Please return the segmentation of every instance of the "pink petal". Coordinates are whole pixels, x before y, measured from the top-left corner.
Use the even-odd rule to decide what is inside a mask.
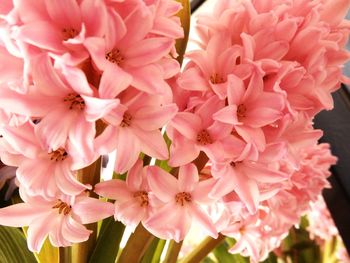
[[[196,186],[199,180],[198,172],[197,168],[194,164],[190,163],[181,167],[180,166],[178,179],[179,191],[186,192],[192,192]]]
[[[195,140],[199,131],[201,130],[202,126],[202,121],[200,117],[199,116],[192,113],[184,112],[180,112],[174,117],[170,123],[171,126],[188,139],[191,140]]]
[[[175,115],[176,114],[178,109],[176,105],[177,104],[169,104],[161,107],[148,106],[140,108],[133,116],[135,119],[134,123],[142,129],[145,130],[150,131],[158,129],[162,127],[168,123]]]
[[[210,193],[214,187],[216,180],[212,179],[209,179],[201,181],[196,185],[196,187],[192,192],[191,194],[194,200],[198,203],[204,204],[208,204],[212,203],[215,199],[209,197],[208,193]]]
[[[156,196],[157,197],[164,202],[175,201],[175,195],[179,192],[177,180],[170,174],[166,172],[160,168],[155,166],[150,166],[147,170],[147,176],[149,184],[150,187],[152,191]]]
[[[157,65],[161,66],[163,73],[163,78],[165,79],[169,79],[173,77],[180,72],[180,65],[178,61],[173,59],[174,58],[163,58],[157,62]]]
[[[192,222],[192,218],[186,208],[177,205],[173,203],[168,203],[160,209],[148,219],[145,223],[146,228],[152,233],[157,236],[164,239],[174,239],[177,243],[184,239],[190,228]]]
[[[0,87],[0,102],[1,108],[6,109],[10,109],[12,113],[29,116],[36,116],[41,117],[47,114],[48,111],[52,109],[60,102],[57,98],[53,97],[49,97],[38,93],[37,92],[24,95],[25,94],[20,94],[4,87]]]
[[[99,89],[99,94],[101,98],[111,99],[114,98],[124,90],[131,84],[132,80],[132,76],[127,73],[120,68],[115,66],[116,65],[109,65],[105,70],[103,74],[102,75],[100,84]],[[118,78],[114,77],[118,75]]]
[[[90,86],[90,85],[85,74],[81,69],[73,67],[62,65],[61,68],[64,75],[72,90],[76,92],[77,94],[81,94],[91,96],[95,95],[94,94],[94,92]]]
[[[53,21],[60,27],[64,28],[69,26],[70,27],[75,29],[76,30],[80,30],[82,21],[81,22],[81,18],[80,9],[78,3],[74,0],[45,0],[46,6],[48,13],[52,20]]]
[[[200,151],[200,150],[193,141],[190,141],[184,138],[180,138],[182,139],[176,139],[176,143],[173,142],[170,147],[170,159],[168,162],[169,165],[173,167],[177,167],[183,165],[184,165],[192,161],[199,155]]]
[[[152,94],[164,94],[169,87],[162,77],[162,70],[160,67],[151,64],[146,66],[138,68],[128,68],[127,71],[129,74],[133,76],[132,86],[141,91]]]
[[[87,31],[86,34],[88,36],[93,36],[102,37],[107,27],[107,17],[108,15],[106,5],[102,2],[98,0],[84,0],[80,5],[82,20],[83,21]],[[120,28],[119,24],[115,27]],[[100,19],[96,19],[97,16]],[[113,31],[108,31],[111,32]]]
[[[105,42],[103,38],[94,37],[90,37],[85,40],[84,45],[87,49],[93,61],[100,70],[104,70],[108,68],[108,66],[112,64],[105,58],[106,52],[110,52],[106,49]]]
[[[72,207],[72,211],[77,218],[78,218],[80,223],[85,224],[96,222],[100,220],[108,217],[114,214],[114,206],[112,203],[106,202],[101,201],[97,199],[84,196],[80,196],[82,197],[77,197],[75,203]]]
[[[129,227],[131,231],[134,231],[137,226],[145,217],[147,215],[145,207],[140,207],[140,204],[133,199],[131,199],[127,201],[122,203],[116,203],[115,212],[115,216],[114,214],[115,219],[120,221],[124,224]]]
[[[95,140],[94,144],[94,148],[97,153],[101,155],[110,153],[114,151],[117,147],[118,143],[118,131],[119,129],[111,125],[108,125],[101,135],[98,136]]]
[[[124,20],[125,26],[126,24],[127,32],[124,38],[118,43],[122,46],[127,47],[145,38],[145,37],[149,32],[151,29],[153,25],[153,17],[148,7],[146,9],[142,2],[133,12],[131,12]],[[139,22],[142,21],[142,23]]]
[[[183,38],[184,33],[182,28],[179,26],[177,22],[171,19],[165,17],[159,16],[154,22],[153,27],[151,31],[151,33],[153,33],[165,36],[170,38],[173,39]]]
[[[134,165],[138,158],[141,148],[140,142],[130,129],[126,128],[120,128],[118,134],[117,156],[115,166],[115,171],[122,174],[128,170]]]
[[[190,214],[193,216],[194,220],[194,222],[199,224],[206,233],[212,237],[216,239],[218,237],[218,233],[215,226],[212,221],[210,217],[201,209],[199,205],[191,204],[189,210]]]
[[[103,99],[92,97],[82,95],[80,96],[84,99],[85,105],[85,112],[86,120],[90,122],[94,122],[98,120],[103,118],[105,116],[111,111],[119,106],[120,102],[119,99]]]
[[[92,232],[92,231],[87,229],[81,224],[77,222],[70,216],[66,216],[63,220],[62,225],[62,234],[66,240],[68,240],[73,243],[77,243],[86,241],[89,237]]]
[[[45,21],[38,21],[34,22],[28,23],[19,28],[18,32],[16,32],[16,38],[23,41],[43,49],[49,50],[57,52],[62,52],[66,49],[63,45],[63,40],[61,32],[54,25],[49,22]]]
[[[181,74],[177,80],[178,85],[183,89],[187,90],[206,91],[210,88],[208,82],[203,76],[197,67],[193,67],[188,69],[187,69]]]
[[[247,113],[246,117],[244,117],[244,124],[248,125],[254,128],[262,127],[273,123],[277,120],[281,118],[283,116],[281,112],[271,108],[263,107],[265,108],[257,108],[249,109]]]
[[[74,164],[84,163],[89,164],[94,161],[97,157],[94,151],[94,140],[96,133],[95,123],[86,121],[82,114],[75,119],[75,123],[70,127],[69,134],[69,140],[72,150],[78,155],[73,157]],[[81,162],[77,161],[78,157],[81,157]],[[73,166],[73,168],[77,169],[82,167]]]
[[[143,179],[142,176],[143,163],[141,159],[139,159],[135,164],[129,171],[127,175],[126,182],[126,183],[130,189],[131,190],[137,192],[135,191],[141,190],[142,180]]]
[[[63,83],[54,69],[50,59],[47,54],[43,53],[45,54],[38,55],[32,58],[31,61],[32,76],[36,87],[41,91],[39,92],[48,96],[64,96],[68,93],[72,91],[67,85]]]
[[[62,165],[56,165],[56,169],[54,170],[53,170],[56,183],[59,189],[64,193],[68,195],[76,195],[89,188],[89,187],[85,185],[78,181],[74,173],[70,170],[68,165],[65,163],[60,164]]]
[[[49,212],[48,207],[37,206],[33,206],[29,204],[25,203],[21,203],[9,206],[0,209],[0,224],[3,225],[14,227],[21,227],[30,225],[30,224],[43,216]]]
[[[116,43],[119,43],[122,38],[124,37],[127,32],[127,29],[125,24],[119,13],[112,9],[107,10],[109,11],[107,15],[107,23],[105,28],[103,30],[106,32],[102,32],[105,34],[106,46],[106,51],[109,51],[115,48]]]
[[[35,138],[34,128],[28,123],[20,126],[20,128],[8,126],[1,129],[1,134],[8,144],[9,143],[11,146],[11,148],[27,157],[31,158],[35,158],[41,151],[40,147],[37,140],[32,138]]]
[[[65,105],[63,106],[59,106],[54,110],[47,114],[35,127],[35,132],[37,136],[41,141],[45,149],[51,149],[55,150],[59,148],[65,146],[69,131],[74,123],[77,119],[76,113],[71,111],[67,112]]]
[[[237,132],[246,142],[255,144],[259,151],[263,151],[265,147],[266,143],[265,137],[264,133],[261,128],[253,128],[245,126],[235,126],[235,128]]]
[[[159,130],[149,131],[144,131],[140,129],[133,129],[134,134],[138,137],[139,141],[140,141],[141,151],[148,155],[157,159],[164,160],[168,159],[169,158],[169,154],[167,146],[161,133]]]
[[[29,250],[36,252],[39,252],[49,232],[56,228],[55,223],[56,222],[55,217],[59,216],[55,212],[51,212],[50,214],[44,217],[38,217],[34,223],[35,224],[31,224],[27,232],[27,241]]]
[[[132,193],[131,193],[126,184],[124,181],[117,179],[113,179],[96,184],[94,188],[94,192],[103,197],[104,197],[115,200],[123,201],[131,199],[133,199]]]
[[[123,52],[126,60],[124,61],[125,66],[135,67],[139,67],[150,64],[156,62],[169,53],[175,42],[171,39],[165,38],[147,38],[128,47],[128,49]]]

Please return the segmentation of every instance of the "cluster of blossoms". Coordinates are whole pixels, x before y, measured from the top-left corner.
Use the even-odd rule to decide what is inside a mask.
[[[218,231],[237,240],[230,252],[250,256],[252,263],[265,259],[269,252],[279,246],[291,226],[298,223],[301,216],[309,210],[309,201],[316,201],[323,188],[330,187],[326,179],[330,174],[328,168],[337,161],[326,144],[317,144],[323,132],[312,128],[313,117],[322,110],[333,108],[331,92],[335,91],[346,78],[342,74],[342,66],[350,57],[344,47],[348,40],[350,25],[344,18],[349,6],[349,1],[266,1],[223,1],[219,0],[211,13],[199,15],[197,25],[199,49],[187,53],[188,63],[174,85],[174,97],[180,111],[169,124],[167,132],[171,140],[169,165],[180,166],[194,160],[201,150],[210,159],[202,182],[216,180],[208,195],[213,203],[207,210]]]
[[[199,49],[186,54],[188,62],[182,73],[176,59],[175,40],[184,37],[180,22],[175,15],[182,7],[174,0],[4,0],[0,5],[0,57],[6,64],[0,66],[0,158],[6,165],[18,167],[16,173],[23,203],[0,209],[0,224],[15,226],[29,225],[28,243],[31,250],[38,251],[47,235],[55,246],[65,246],[86,240],[90,233],[82,224],[91,223],[111,215],[133,229],[141,222],[151,233],[161,238],[179,241],[185,238],[193,222],[199,223],[207,234],[215,238],[219,232],[238,240],[231,252],[251,257],[252,263],[263,259],[278,246],[290,227],[309,209],[309,202],[317,199],[323,188],[328,186],[329,167],[336,162],[327,144],[317,145],[323,131],[313,129],[312,120],[317,112],[333,107],[331,95],[345,79],[341,72],[342,65],[350,56],[344,49],[350,30],[350,24],[343,19],[349,5],[348,1],[314,0],[253,0],[249,1],[217,0],[214,12],[198,19]],[[101,156],[116,151],[115,172],[119,174],[127,173],[126,180],[116,179],[105,181],[92,186],[81,181],[81,170],[94,162]],[[141,152],[155,159],[162,160],[175,169],[169,173],[157,166],[144,165],[139,157]],[[92,190],[99,195],[116,200],[114,204],[86,196]],[[169,150],[160,130],[164,125],[171,144]],[[198,169],[194,163],[206,164],[204,169]]]
[[[87,240],[91,232],[82,225],[92,223],[114,214],[114,205],[88,196],[93,186],[88,184],[81,169],[89,166],[101,156],[116,150],[115,171],[123,174],[135,164],[141,152],[161,160],[168,159],[168,149],[160,130],[177,112],[177,106],[172,101],[172,91],[166,80],[179,73],[180,66],[176,59],[175,40],[183,37],[183,31],[179,18],[174,15],[183,7],[174,0],[133,0],[123,1],[101,0],[23,0],[17,1],[5,0],[0,3],[0,58],[2,62],[0,68],[0,154],[2,162],[8,166],[15,167],[21,197],[24,202],[0,210],[0,224],[15,226],[28,226],[28,246],[33,251],[39,251],[46,237],[56,246],[66,246]]]

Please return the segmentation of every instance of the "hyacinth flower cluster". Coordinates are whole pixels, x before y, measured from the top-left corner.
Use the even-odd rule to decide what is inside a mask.
[[[289,230],[310,207],[310,201],[316,201],[323,188],[328,187],[329,166],[336,162],[328,144],[317,144],[323,132],[312,127],[314,117],[319,111],[333,108],[331,93],[347,80],[342,74],[342,66],[350,57],[344,48],[350,32],[350,23],[343,18],[349,7],[348,1],[315,0],[248,0],[244,1],[218,0],[212,13],[199,16],[197,23],[199,49],[186,53],[187,62],[181,73],[174,42],[185,36],[177,15],[182,5],[172,0],[4,0],[0,5],[0,58],[7,63],[0,65],[0,155],[2,163],[15,168],[22,203],[0,209],[0,224],[17,227],[28,226],[28,245],[31,251],[40,251],[46,236],[54,246],[64,247],[87,240],[92,232],[83,225],[101,220],[112,215],[133,231],[140,223],[156,237],[181,241],[186,237],[192,223],[201,225],[204,232],[215,239],[222,234],[238,241],[229,251],[250,257],[252,262],[259,262],[278,246]],[[99,162],[99,157],[113,153],[117,155],[113,161],[115,174],[126,174],[126,179],[101,180],[99,176],[90,181],[86,172]],[[113,200],[114,204],[92,196],[96,195]],[[157,159],[156,166],[146,163],[149,158]]]

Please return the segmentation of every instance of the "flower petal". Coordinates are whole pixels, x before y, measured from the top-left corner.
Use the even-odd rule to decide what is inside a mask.
[[[114,206],[112,203],[106,202],[101,201],[97,199],[84,196],[80,196],[82,197],[77,197],[75,203],[72,207],[72,211],[79,219],[80,223],[85,224],[96,222],[100,220],[108,217],[114,214]]]
[[[192,191],[196,186],[199,180],[198,171],[197,167],[194,164],[190,163],[181,167],[180,166],[178,179],[179,191],[186,192],[192,192]]]

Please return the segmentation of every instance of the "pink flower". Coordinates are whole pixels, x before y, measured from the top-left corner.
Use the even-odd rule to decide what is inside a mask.
[[[264,91],[264,86],[261,74],[255,71],[251,76],[248,87],[246,88],[242,80],[237,81],[237,85],[228,89],[228,106],[213,115],[213,119],[226,123],[233,124],[236,131],[246,142],[255,144],[259,151],[263,151],[265,148],[266,139],[262,129],[262,127],[273,123],[283,116],[282,109],[283,111],[285,105],[283,96],[277,93],[267,92]]]
[[[145,93],[139,92],[126,92],[124,97],[121,98],[122,104],[105,117],[106,122],[110,124],[100,136],[96,138],[95,148],[101,154],[105,154],[117,149],[117,156],[116,160],[115,171],[122,174],[132,167],[138,158],[140,151],[152,157],[163,160],[168,159],[169,156],[167,146],[159,129],[163,127],[177,112],[177,106],[174,104],[161,105],[161,102],[156,98]]]
[[[56,1],[49,1],[45,0],[31,1],[20,0],[15,2],[15,8],[18,13],[20,18],[23,23],[13,36],[19,40],[35,46],[43,50],[52,52],[50,56],[57,57],[64,56],[65,63],[76,65],[90,56],[82,44],[86,37],[96,36],[97,37],[102,36],[105,32],[107,21],[107,10],[103,1],[89,0],[80,1],[80,3],[74,0]]]
[[[277,170],[276,165],[272,165],[285,155],[285,145],[279,145],[270,145],[266,151],[265,156],[264,153],[260,154],[258,160],[249,160],[249,158],[240,159],[244,156],[240,156],[235,159],[228,160],[224,163],[213,164],[212,172],[213,176],[218,180],[209,195],[215,198],[219,198],[229,193],[234,191],[245,205],[250,213],[253,214],[257,212],[258,206],[262,198],[259,188],[260,184],[268,184],[279,183],[287,180],[289,175]]]
[[[212,180],[199,181],[197,168],[192,164],[180,167],[178,180],[170,174],[155,166],[148,168],[147,173],[150,188],[154,195],[165,204],[155,211],[153,215],[144,223],[147,229],[152,233],[161,238],[168,239],[173,239],[177,242],[183,240],[189,229],[193,221],[201,225],[206,233],[215,238],[217,237],[217,232],[213,223],[209,216],[201,209],[201,204],[209,204],[214,201],[208,198],[207,193],[213,184]]]
[[[78,166],[83,167],[88,164],[74,158],[74,151],[71,151],[71,145],[68,144],[66,148],[61,147],[56,150],[51,150],[43,149],[35,135],[33,125],[28,123],[19,127],[9,127],[1,129],[2,141],[3,146],[1,156],[4,163],[14,166],[18,166],[17,175],[18,180],[30,195],[41,195],[46,198],[51,198],[61,193],[69,195],[76,195],[87,189],[92,187],[81,183],[77,180],[77,171],[72,171],[72,166]]]
[[[114,219],[120,221],[134,231],[138,224],[145,221],[149,216],[154,204],[151,202],[150,191],[146,175],[147,168],[142,166],[142,160],[138,160],[135,164],[129,171],[127,175],[126,182],[118,179],[109,180],[95,185],[94,191],[98,194],[104,197],[115,200],[115,210]]]
[[[65,147],[67,140],[77,149],[82,149],[81,153],[75,152],[88,163],[94,160],[95,156],[93,152],[93,140],[95,136],[95,121],[101,118],[115,107],[119,105],[119,99],[102,99],[94,97],[94,91],[89,84],[81,71],[73,68],[64,70],[65,78],[61,77],[61,74],[54,69],[47,55],[39,55],[32,59],[32,71],[34,86],[31,86],[27,94],[20,94],[7,89],[1,89],[1,106],[11,110],[11,112],[21,114],[39,119],[41,120],[35,127],[36,136],[40,139],[44,148],[55,151],[61,147]]]
[[[69,246],[75,243],[86,241],[90,235],[91,231],[85,228],[84,224],[89,224],[108,217],[113,214],[113,204],[106,202],[102,202],[96,199],[88,197],[84,195],[70,197],[61,195],[55,198],[45,199],[40,196],[29,196],[20,190],[21,198],[26,202],[13,205],[0,209],[0,224],[15,227],[19,227],[28,226],[27,239],[29,249],[35,252],[39,252],[47,236],[48,236],[52,245],[59,247]]]
[[[166,37],[146,37],[152,28],[153,18],[151,12],[142,1],[138,4],[134,5],[128,16],[123,20],[117,12],[110,10],[108,25],[109,29],[105,38],[92,37],[85,40],[85,45],[98,69],[104,71],[111,64],[116,68],[121,68],[127,75],[132,75],[132,86],[142,91],[150,93],[162,93],[169,88],[164,79],[165,72],[162,72],[164,68],[160,67],[156,64],[164,57],[168,55],[171,49],[174,45],[174,40]],[[116,74],[112,70],[109,74]],[[177,69],[178,65],[171,65],[176,67]]]
[[[220,101],[218,97],[214,95],[196,109],[194,113],[188,112],[180,112],[174,117],[170,123],[170,127],[175,130],[168,133],[169,136],[172,140],[172,144],[170,149],[171,153],[169,164],[173,166],[178,166],[183,165],[192,161],[199,155],[200,151],[205,152],[212,161],[216,161],[222,159],[224,154],[222,148],[225,143],[225,140],[232,131],[232,125],[218,122],[213,120],[212,115],[224,106],[224,101]]]

